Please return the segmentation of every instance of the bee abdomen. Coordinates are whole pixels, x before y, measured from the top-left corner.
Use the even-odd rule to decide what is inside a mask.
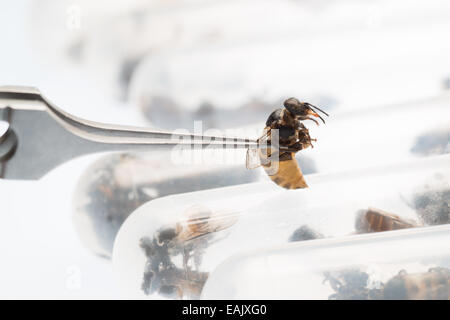
[[[294,153],[285,153],[280,155],[278,161],[274,160],[270,160],[262,152],[260,155],[261,160],[261,164],[265,171],[273,182],[282,187],[288,189],[292,189],[307,188],[308,186],[305,180],[301,170],[298,164]]]

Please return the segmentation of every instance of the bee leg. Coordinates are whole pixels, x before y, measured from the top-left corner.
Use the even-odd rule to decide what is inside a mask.
[[[294,143],[293,145],[289,146],[290,147],[288,148],[293,150],[293,152],[297,152],[303,149],[304,149],[304,147],[302,143],[298,142]]]

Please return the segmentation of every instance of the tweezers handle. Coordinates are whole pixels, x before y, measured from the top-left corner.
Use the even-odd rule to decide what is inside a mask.
[[[110,151],[152,151],[158,149],[169,149],[175,146],[182,148],[226,148],[246,148],[258,145],[256,141],[250,139],[197,135],[186,133],[168,132],[131,127],[105,124],[89,121],[73,116],[53,105],[41,95],[39,91],[32,88],[0,87],[0,112],[4,114],[8,113],[9,131],[9,138],[14,136],[17,148],[14,148],[12,154],[8,152],[8,159],[0,159],[3,164],[1,170],[2,177],[16,179],[37,179],[58,165],[78,156],[92,153]],[[0,150],[7,148],[5,141],[0,141]]]

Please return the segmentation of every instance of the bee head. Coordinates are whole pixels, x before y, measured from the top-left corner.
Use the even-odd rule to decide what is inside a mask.
[[[309,103],[305,102],[301,102],[297,99],[293,97],[284,101],[284,107],[297,119],[308,119],[308,116],[313,116],[319,118],[325,123],[324,119],[316,112],[319,111],[328,116],[328,114],[322,110],[317,107],[316,107]],[[310,118],[310,120],[314,120],[312,119]]]
[[[159,245],[163,245],[164,243],[172,241],[178,234],[177,229],[175,228],[164,228],[166,229],[159,230],[157,233],[156,238]]]

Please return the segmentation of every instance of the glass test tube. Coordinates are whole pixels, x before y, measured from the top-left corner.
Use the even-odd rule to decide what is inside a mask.
[[[125,222],[119,231],[113,248],[113,263],[118,280],[126,294],[155,298],[195,299],[200,297],[202,288],[210,272],[226,258],[241,251],[267,247],[294,241],[359,233],[433,224],[449,223],[448,195],[449,191],[450,156],[445,155],[421,159],[400,165],[346,173],[305,176],[310,188],[287,191],[270,182],[255,183],[170,196],[151,201],[137,209]],[[386,226],[374,225],[369,211],[384,217],[382,221],[394,221]]]
[[[246,254],[238,254],[226,260],[210,276],[203,290],[202,298],[207,299],[348,299],[368,300],[389,299],[401,300],[406,299],[431,299],[446,300],[450,299],[450,225],[437,226],[366,235],[351,236],[285,245],[274,248],[266,248]]]

